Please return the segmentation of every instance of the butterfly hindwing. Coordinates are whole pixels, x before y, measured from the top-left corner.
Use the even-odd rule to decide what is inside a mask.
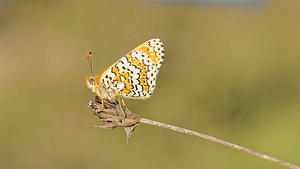
[[[101,79],[103,86],[107,89],[109,93],[118,93],[124,98],[145,99],[150,97],[155,89],[156,79],[159,70],[164,59],[164,49],[162,41],[159,39],[151,39],[136,48],[123,57],[118,61],[106,70],[101,75]]]

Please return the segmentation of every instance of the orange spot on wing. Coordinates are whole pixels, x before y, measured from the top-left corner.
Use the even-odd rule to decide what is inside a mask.
[[[143,63],[140,61],[135,64],[139,67],[143,66]]]
[[[130,93],[130,90],[126,89],[122,89],[123,94],[124,93],[128,93],[126,94]]]
[[[142,73],[144,72],[140,73],[140,78],[146,78],[146,73]]]
[[[125,72],[127,73],[120,74],[126,78],[124,79],[128,79],[129,75],[129,72]]]
[[[148,70],[147,66],[143,66],[142,68],[141,66],[141,70],[145,72]]]
[[[148,86],[144,86],[143,90],[148,93],[149,91],[149,87]]]
[[[116,67],[114,68],[113,68],[112,72],[116,74],[116,76],[119,72],[118,68]]]
[[[133,57],[129,54],[127,54],[128,61],[129,60],[133,59],[131,58]]]
[[[117,76],[112,80],[114,81],[118,81],[119,84],[121,82],[120,75],[119,75]]]
[[[138,60],[136,58],[132,58],[130,61],[132,63],[134,63]]]
[[[129,89],[132,89],[134,87],[130,84],[125,84],[125,87]]]
[[[147,85],[147,83],[146,79],[140,79],[140,84],[143,85]]]

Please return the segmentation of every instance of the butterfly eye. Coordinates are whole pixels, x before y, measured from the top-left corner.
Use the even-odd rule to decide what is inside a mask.
[[[89,83],[91,84],[89,85],[93,85],[94,83],[94,79],[90,79]]]

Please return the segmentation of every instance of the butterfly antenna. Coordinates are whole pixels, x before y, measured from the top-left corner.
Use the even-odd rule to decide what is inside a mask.
[[[89,52],[86,57],[89,63],[90,71],[90,76],[92,76],[92,52]]]

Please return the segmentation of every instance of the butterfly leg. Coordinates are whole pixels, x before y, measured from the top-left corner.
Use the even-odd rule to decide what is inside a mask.
[[[120,107],[123,113],[125,118],[126,118],[126,114],[123,109],[123,106],[121,104],[121,98],[119,94],[118,93],[113,96],[111,97],[113,98],[117,96],[118,96],[119,104]],[[123,102],[123,99],[122,100]]]
[[[129,111],[125,104],[124,99],[122,99],[122,103],[124,108],[128,111]]]
[[[100,112],[103,112],[104,105],[104,101],[99,88],[97,87],[96,86],[97,92],[97,94],[100,96],[101,100],[102,103]]]

